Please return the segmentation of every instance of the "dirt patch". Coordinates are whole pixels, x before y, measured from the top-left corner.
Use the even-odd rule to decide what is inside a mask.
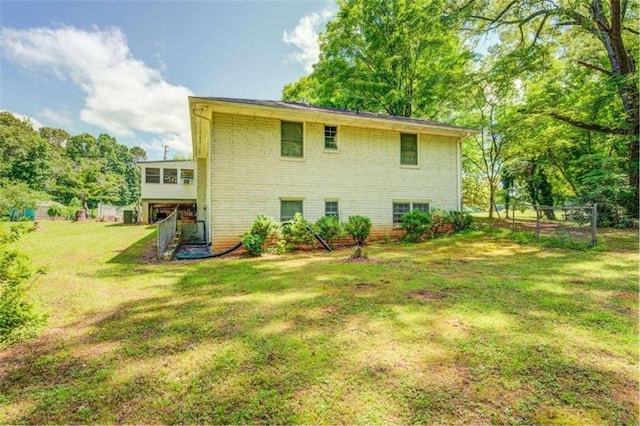
[[[355,285],[357,289],[369,289],[377,287],[374,285],[376,284],[368,283],[359,283]]]
[[[636,294],[625,292],[621,293],[619,293],[615,296],[618,298],[623,299],[637,299],[638,297]]]
[[[412,292],[407,295],[407,297],[422,300],[430,301],[443,299],[445,296],[441,294],[434,293],[422,290],[418,291]]]
[[[586,284],[586,282],[582,280],[579,280],[575,279],[568,282],[571,284],[578,285],[582,285]]]
[[[333,305],[329,305],[322,308],[322,311],[326,313],[332,313],[337,312],[340,308],[339,306]]]

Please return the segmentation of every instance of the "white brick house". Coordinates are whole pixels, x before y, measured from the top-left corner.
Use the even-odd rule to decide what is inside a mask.
[[[336,215],[345,222],[350,215],[367,215],[372,221],[372,235],[379,237],[397,232],[400,215],[411,209],[441,208],[448,210],[459,210],[461,206],[461,141],[476,130],[423,120],[315,107],[296,103],[220,98],[189,97],[193,150],[197,174],[197,218],[205,221],[214,250],[223,249],[237,242],[259,213],[281,221],[287,220],[297,211],[301,211],[306,219],[315,221],[324,215]]]
[[[140,223],[152,223],[166,217],[178,207],[179,220],[186,222],[195,220],[196,200],[196,176],[194,162],[190,160],[170,160],[166,161],[144,161],[137,164],[141,174],[141,196]]]

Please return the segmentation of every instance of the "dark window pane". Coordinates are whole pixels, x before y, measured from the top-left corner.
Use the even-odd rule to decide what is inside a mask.
[[[303,200],[281,200],[281,222],[285,222],[293,219],[294,215],[298,212],[302,214],[303,212]]]
[[[418,159],[417,135],[413,134],[401,134],[401,165],[418,165]]]
[[[293,122],[283,122],[281,124],[281,155],[289,157],[303,157],[303,123]]]
[[[393,224],[396,225],[400,225],[401,223],[401,218],[404,214],[409,212],[410,210],[410,203],[393,203]]]

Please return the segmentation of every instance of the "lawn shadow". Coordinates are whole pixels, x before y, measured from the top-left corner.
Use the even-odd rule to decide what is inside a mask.
[[[153,233],[131,245],[97,273],[97,277],[116,280],[125,274],[162,274],[162,295],[142,295],[103,312],[95,313],[1,354],[0,389],[3,423],[280,423],[547,423],[559,419],[568,423],[633,423],[637,407],[634,354],[624,354],[621,343],[637,323],[630,313],[616,312],[607,290],[634,292],[630,285],[632,272],[617,271],[619,278],[607,279],[580,276],[581,267],[598,253],[574,255],[563,251],[551,252],[510,244],[498,248],[465,238],[419,244],[371,246],[371,263],[346,262],[343,253],[310,253],[261,259],[211,259],[196,263],[159,264],[132,268],[153,238]],[[605,262],[603,269],[620,266]],[[581,285],[570,283],[579,276]]]

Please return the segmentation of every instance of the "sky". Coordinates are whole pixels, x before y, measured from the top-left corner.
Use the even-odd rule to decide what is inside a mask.
[[[334,0],[302,1],[216,1],[212,0],[190,1],[14,1],[0,0],[0,109],[31,120],[34,126],[60,127],[72,134],[87,132],[96,136],[106,132],[127,146],[140,146],[147,151],[149,160],[162,159],[164,145],[168,145],[168,158],[176,154],[191,154],[191,145],[187,97],[191,95],[259,99],[280,99],[283,86],[307,74],[318,57],[317,35],[336,11]]]

